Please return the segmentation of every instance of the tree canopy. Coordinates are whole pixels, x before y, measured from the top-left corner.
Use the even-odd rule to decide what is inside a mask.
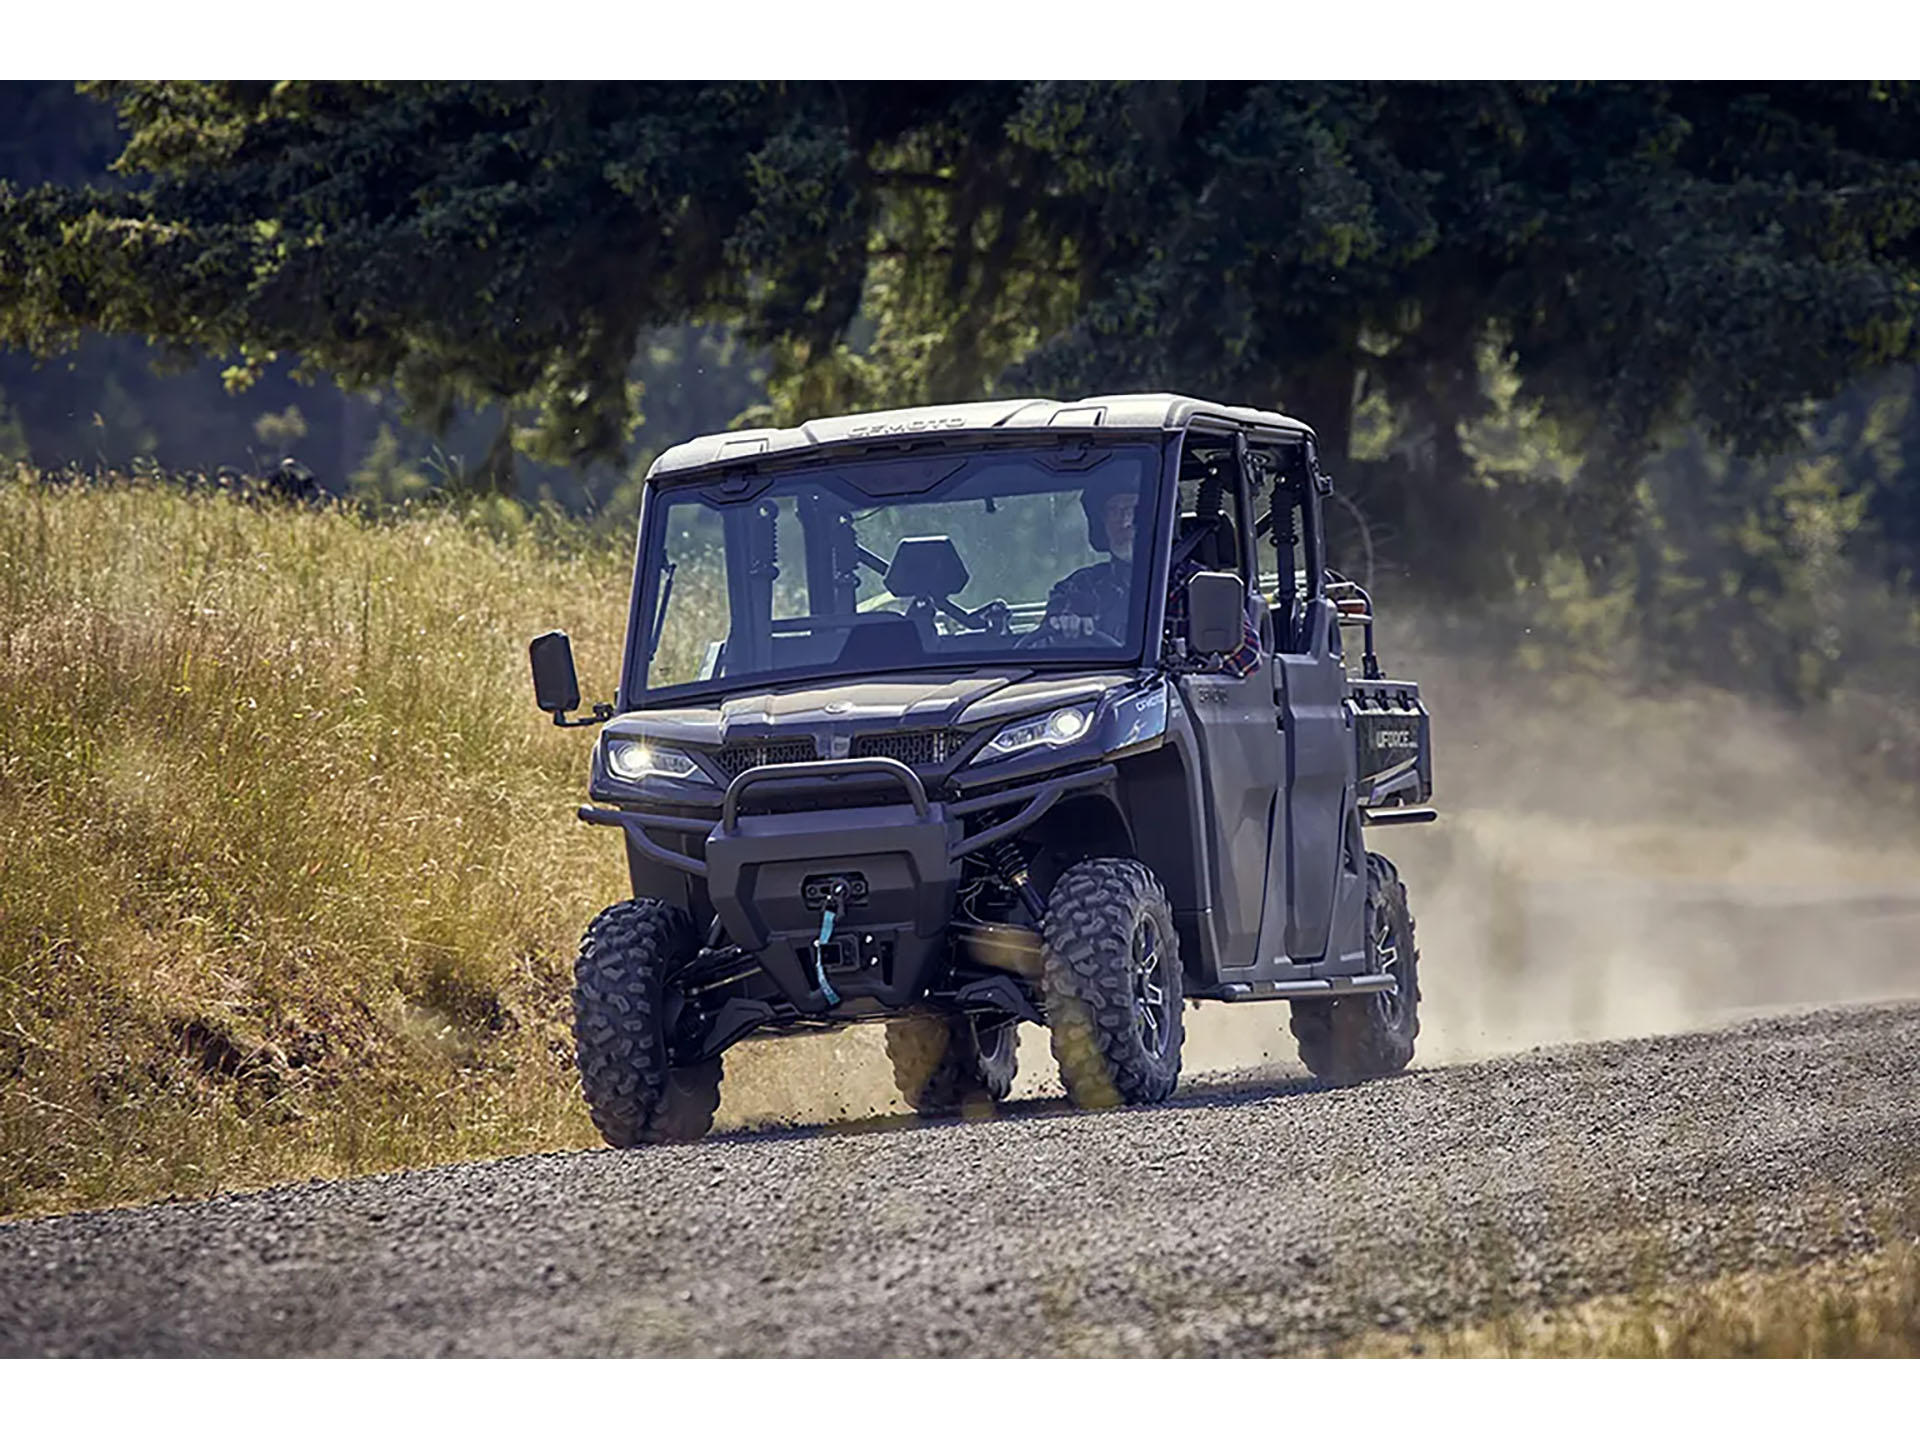
[[[1634,462],[1683,420],[1750,451],[1792,439],[1809,403],[1920,350],[1920,90],[1874,85],[1202,84],[109,84],[89,90],[117,108],[128,137],[118,184],[0,188],[0,343],[52,351],[91,331],[144,336],[171,350],[228,354],[237,385],[283,356],[353,387],[393,385],[429,423],[482,403],[521,417],[526,452],[573,464],[621,454],[636,410],[631,364],[642,338],[666,326],[712,323],[773,354],[768,415],[971,397],[1019,389],[1175,388],[1284,407],[1311,421],[1371,513],[1429,536],[1430,579],[1455,591],[1484,589],[1532,533],[1601,547],[1632,523]],[[1470,433],[1502,404],[1527,407],[1580,458],[1563,485],[1494,486]],[[1392,413],[1393,444],[1368,449],[1368,414]]]
[[[641,334],[656,327],[725,315],[750,332],[824,342],[844,332],[859,306],[865,210],[883,182],[862,172],[861,158],[938,111],[939,94],[918,88],[641,85],[154,84],[99,85],[130,129],[120,167],[143,182],[121,192],[50,185],[0,197],[0,341],[47,351],[91,331],[144,335],[174,349],[233,353],[240,384],[282,353],[357,387],[393,383],[429,419],[445,419],[458,403],[504,402],[538,411],[535,451],[576,462],[618,454],[633,407],[626,374]]]

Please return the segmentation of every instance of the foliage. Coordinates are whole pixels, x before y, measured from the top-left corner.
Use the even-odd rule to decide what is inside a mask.
[[[1798,402],[1830,396],[1865,369],[1915,354],[1920,281],[1911,240],[1920,223],[1919,94],[1865,86],[1333,85],[1041,86],[1027,92],[1016,131],[1056,160],[1060,185],[1085,208],[1073,231],[1096,242],[1082,256],[1093,282],[1076,325],[1031,356],[1021,375],[1063,388],[1130,388],[1172,374],[1204,393],[1277,393],[1316,424],[1337,467],[1346,456],[1351,402],[1376,394],[1423,440],[1418,466],[1347,467],[1366,508],[1387,522],[1436,533],[1424,557],[1427,583],[1455,593],[1499,593],[1547,538],[1601,557],[1631,529],[1634,462],[1682,420],[1698,420],[1714,438],[1756,448],[1791,442]],[[1490,343],[1506,358],[1527,400],[1564,431],[1580,463],[1575,486],[1531,495],[1484,484],[1458,430],[1488,413],[1481,355]]]
[[[288,510],[146,484],[56,485],[20,477],[0,488],[0,914],[0,1211],[78,1205],[588,1141],[564,1028],[571,949],[587,918],[625,882],[618,849],[568,819],[583,760],[577,735],[540,724],[526,689],[525,637],[554,622],[569,629],[587,678],[613,674],[629,556],[550,516],[482,526],[440,509],[377,522],[348,509]]]
[[[1005,133],[1012,87],[975,87],[975,92],[880,154],[876,172],[885,178],[873,205],[861,309],[845,338],[825,347],[814,337],[788,338],[778,346],[767,406],[743,416],[743,423],[792,423],[812,415],[984,398],[1006,392],[1009,367],[1071,322],[1084,280],[1076,256],[1085,243],[1060,225],[1039,223],[1050,196],[1043,158]]]
[[[140,337],[91,335],[74,351],[37,367],[25,353],[0,351],[0,390],[17,417],[20,450],[44,467],[123,465],[160,456],[180,466],[258,468],[279,457],[252,429],[255,416],[301,407],[312,433],[302,451],[323,474],[340,474],[339,450],[365,444],[352,434],[353,411],[372,408],[354,397],[303,393],[278,366],[246,397],[227,396],[220,382],[220,361],[197,356],[158,375],[154,363],[162,357]],[[112,107],[77,93],[71,83],[0,82],[0,180],[25,185],[128,189],[128,180],[109,170],[126,141]]]
[[[576,511],[611,506],[631,517],[636,496],[631,482],[610,467],[561,468],[516,458],[510,475],[489,474],[484,465],[508,418],[496,407],[464,410],[438,432],[408,422],[403,401],[387,387],[365,392],[341,389],[328,374],[297,384],[291,356],[265,368],[242,393],[226,393],[219,359],[197,358],[183,367],[137,338],[92,335],[72,354],[36,366],[25,353],[0,350],[0,416],[10,406],[20,425],[3,443],[46,468],[126,466],[139,458],[177,469],[261,470],[292,449],[338,494],[357,472],[398,468],[418,474],[426,484],[507,484],[532,502],[554,501]],[[724,426],[764,396],[765,360],[721,328],[674,326],[642,335],[627,378],[643,407],[631,445],[636,469],[669,443]],[[59,83],[0,83],[0,181],[125,188],[127,179],[108,170],[127,137],[116,128],[113,107]],[[294,410],[306,428],[297,437],[276,424]]]
[[[361,464],[347,479],[348,495],[376,506],[396,506],[427,498],[434,490],[434,481],[424,468],[415,465],[404,455],[393,427],[382,425]]]
[[[1356,404],[1378,395],[1422,441],[1415,465],[1353,466],[1362,507],[1382,522],[1426,535],[1425,584],[1454,594],[1500,594],[1532,555],[1569,547],[1602,565],[1634,531],[1636,461],[1684,421],[1749,450],[1792,442],[1802,401],[1830,397],[1861,373],[1917,354],[1920,91],[1880,85],[1165,84],[136,84],[104,85],[129,133],[118,191],[48,185],[0,197],[0,340],[50,349],[88,330],[153,335],[172,348],[236,354],[232,381],[245,384],[284,354],[355,389],[390,385],[435,427],[462,405],[502,407],[485,470],[499,470],[506,436],[548,460],[613,459],[630,443],[640,397],[629,367],[644,334],[691,322],[724,323],[773,359],[767,416],[974,396],[1008,388],[1162,388],[1278,398],[1315,422],[1334,465],[1345,467]],[[1491,345],[1579,461],[1570,484],[1517,490],[1487,483],[1458,432],[1487,414],[1483,357]]]
[[[0,339],[46,350],[88,331],[148,334],[182,350],[236,354],[230,381],[243,386],[284,352],[358,390],[392,383],[430,425],[443,425],[462,402],[536,411],[524,437],[534,454],[570,462],[617,456],[629,438],[635,400],[626,369],[644,332],[731,306],[749,334],[830,339],[857,309],[868,201],[848,178],[874,146],[914,123],[940,87],[840,89],[768,85],[156,84],[103,85],[131,132],[121,168],[145,180],[132,194],[44,187],[0,200]]]

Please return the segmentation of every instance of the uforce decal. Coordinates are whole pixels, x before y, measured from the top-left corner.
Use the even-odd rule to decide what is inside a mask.
[[[949,416],[907,421],[897,421],[854,426],[846,432],[852,438],[964,428],[966,423],[963,417]]]
[[[1373,743],[1378,747],[1411,747],[1416,743],[1413,730],[1376,730],[1373,736]]]

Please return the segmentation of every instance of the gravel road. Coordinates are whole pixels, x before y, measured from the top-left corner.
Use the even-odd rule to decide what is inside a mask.
[[[181,1204],[0,1225],[0,1354],[829,1354],[1282,1353],[1323,1348],[1375,1327],[1458,1321],[1500,1305],[1560,1302],[1662,1280],[1838,1255],[1920,1222],[1920,1002],[1770,1018],[1714,1032],[1559,1048],[1336,1090],[1277,1075],[1194,1079],[1163,1109],[1084,1115],[1038,1100],[968,1123],[866,1125],[734,1136],[683,1149],[538,1156]]]

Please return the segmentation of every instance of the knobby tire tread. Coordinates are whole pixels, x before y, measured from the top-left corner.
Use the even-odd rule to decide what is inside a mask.
[[[949,1115],[1003,1101],[1010,1091],[1017,1067],[1017,1054],[1011,1043],[984,1054],[977,1042],[972,1022],[963,1016],[909,1015],[892,1018],[886,1023],[886,1047],[898,1091],[911,1109],[925,1116]],[[1006,1021],[1006,1040],[1015,1041],[1015,1021]]]
[[[616,903],[596,917],[584,935],[575,970],[574,1027],[581,1084],[594,1125],[609,1145],[619,1148],[697,1140],[709,1131],[718,1103],[723,1065],[718,1057],[686,1067],[671,1066],[665,1026],[666,986],[672,971],[694,954],[695,936],[686,912],[653,899]]]
[[[1408,992],[1404,1024],[1389,1026],[1369,996],[1350,996],[1332,1000],[1293,1003],[1290,1025],[1302,1062],[1314,1076],[1337,1083],[1348,1083],[1398,1073],[1412,1061],[1419,1029],[1419,960],[1414,921],[1404,885],[1392,863],[1383,856],[1369,853],[1366,932],[1371,961],[1374,944],[1375,918],[1384,905],[1389,923],[1397,932],[1400,950],[1400,974]]]
[[[1138,861],[1095,857],[1069,867],[1053,885],[1043,926],[1044,964],[1042,978],[1052,1050],[1069,1098],[1083,1109],[1154,1103],[1170,1098],[1178,1082],[1183,1031],[1178,942],[1166,896],[1150,870]],[[1131,948],[1135,925],[1149,909],[1156,914],[1161,942],[1171,948],[1170,1038],[1163,1055],[1151,1055],[1140,1038],[1135,1021]]]

